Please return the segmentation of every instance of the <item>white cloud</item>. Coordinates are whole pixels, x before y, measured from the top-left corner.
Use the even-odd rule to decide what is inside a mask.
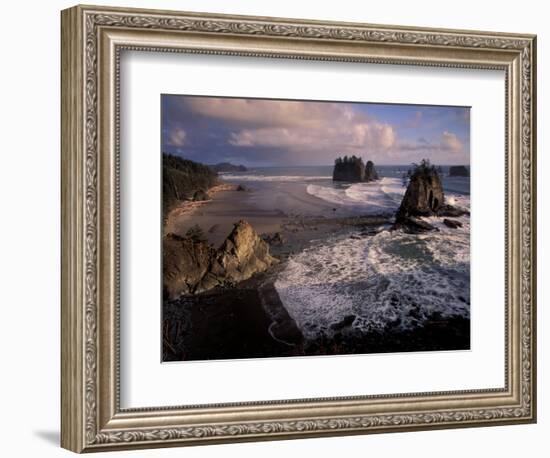
[[[441,149],[454,153],[460,153],[464,151],[464,146],[461,140],[453,133],[446,131],[444,131],[441,137]]]
[[[230,131],[227,140],[228,145],[239,147],[242,155],[257,160],[265,153],[274,158],[273,151],[278,152],[275,160],[283,162],[306,163],[332,163],[336,156],[354,154],[378,163],[419,161],[423,156],[433,158],[437,162],[446,163],[450,161],[467,160],[469,152],[457,135],[443,128],[440,136],[416,141],[400,138],[395,126],[379,119],[352,105],[342,103],[277,100],[193,97],[184,100],[187,110],[196,115],[221,121]],[[406,127],[420,128],[426,121],[419,109],[413,114]]]
[[[169,132],[167,144],[171,146],[178,147],[183,147],[186,143],[187,135],[185,130],[179,127],[173,127]]]
[[[336,154],[344,154],[375,155],[389,150],[397,143],[397,134],[392,126],[342,104],[318,102],[282,101],[228,99],[194,99],[191,103],[195,112],[229,122],[235,129],[230,135],[228,141],[232,146],[266,148],[278,148],[291,154],[308,153],[314,152],[332,160]]]

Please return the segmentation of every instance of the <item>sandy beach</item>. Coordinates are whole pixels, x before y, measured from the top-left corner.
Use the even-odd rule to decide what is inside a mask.
[[[254,185],[246,186],[246,191],[239,191],[237,184],[225,183],[214,187],[208,191],[210,199],[203,201],[187,201],[182,203],[168,214],[164,232],[184,236],[188,229],[195,225],[199,225],[210,243],[217,247],[223,242],[237,221],[244,219],[251,224],[260,236],[271,235],[282,231],[295,232],[303,227],[302,220],[317,215],[326,216],[331,218],[341,216],[337,208],[333,205],[308,194],[302,187],[298,187],[295,183],[286,183],[273,187],[270,193],[261,192]]]
[[[235,185],[223,185],[217,189],[211,190],[210,194],[211,200],[196,202],[185,202],[170,212],[165,227],[165,233],[173,233],[184,236],[188,229],[195,225],[199,225],[203,230],[209,242],[218,247],[231,231],[236,222],[244,218],[252,225],[259,234],[268,234],[280,231],[287,216],[277,209],[271,210],[261,210],[250,202],[249,191],[237,191]]]

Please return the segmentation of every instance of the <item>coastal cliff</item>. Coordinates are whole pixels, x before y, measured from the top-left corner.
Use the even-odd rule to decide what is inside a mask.
[[[169,211],[181,201],[186,200],[206,200],[208,188],[209,189],[218,183],[218,174],[205,165],[173,155],[167,154],[163,154],[162,163],[162,195],[163,215],[165,218]]]

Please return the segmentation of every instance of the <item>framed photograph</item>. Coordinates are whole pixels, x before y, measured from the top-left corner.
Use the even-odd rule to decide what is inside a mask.
[[[83,6],[62,11],[62,447],[80,452],[536,422],[536,201],[536,36],[529,35]]]

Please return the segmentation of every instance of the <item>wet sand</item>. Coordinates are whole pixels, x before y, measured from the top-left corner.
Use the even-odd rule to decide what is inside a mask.
[[[283,212],[277,209],[269,210],[261,210],[250,201],[252,191],[237,191],[235,186],[230,185],[211,194],[211,200],[199,202],[185,202],[169,213],[165,227],[165,233],[174,233],[183,237],[188,229],[195,225],[199,225],[210,243],[217,247],[222,243],[232,230],[235,223],[242,219],[247,220],[254,228],[258,234],[270,234],[280,231],[287,217]]]
[[[344,226],[354,226],[388,224],[391,220],[386,216],[373,215],[360,217],[347,216],[332,205],[308,194],[304,189],[292,183],[283,183],[268,194],[250,187],[245,191],[238,191],[236,184],[224,184],[209,190],[210,200],[197,202],[185,202],[170,212],[166,221],[164,232],[184,236],[188,229],[195,225],[200,226],[209,243],[217,247],[224,241],[239,220],[244,219],[249,222],[260,236],[269,236],[279,232],[285,235],[284,248],[272,247],[276,254],[287,254],[303,248],[313,239],[323,237],[340,230]]]

